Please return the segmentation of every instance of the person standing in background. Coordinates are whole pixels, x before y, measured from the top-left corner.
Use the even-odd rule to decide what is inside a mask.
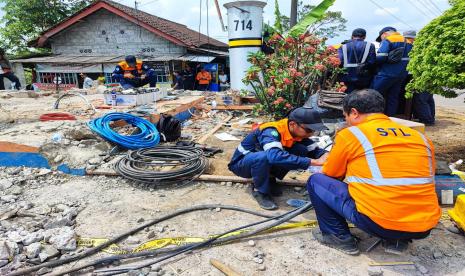
[[[198,90],[202,91],[206,91],[209,89],[209,85],[211,81],[212,78],[210,73],[203,67],[202,67],[200,72],[197,75],[196,79],[198,82]]]
[[[195,78],[194,72],[193,72],[192,68],[188,65],[187,65],[185,70],[182,73],[183,82],[183,86],[184,90],[194,90]]]
[[[89,89],[93,87],[93,80],[84,73],[81,73],[80,75],[83,80],[83,89]]]
[[[5,90],[4,81],[3,79],[6,78],[12,82],[12,85],[14,82],[14,85],[15,89],[19,90],[21,89],[21,85],[19,80],[17,76],[13,74],[11,64],[6,56],[5,50],[2,48],[0,48],[0,90]]]
[[[230,86],[228,80],[228,76],[223,72],[225,71],[220,71],[219,75],[218,77],[220,86],[220,90],[223,91],[227,90]]]

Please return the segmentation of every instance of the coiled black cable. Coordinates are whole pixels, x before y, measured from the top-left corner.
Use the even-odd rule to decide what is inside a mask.
[[[201,149],[193,147],[165,146],[158,146],[154,148],[144,149],[130,152],[116,163],[115,168],[118,173],[124,177],[141,183],[158,185],[181,184],[185,184],[194,180],[203,173],[207,166],[207,161]]]

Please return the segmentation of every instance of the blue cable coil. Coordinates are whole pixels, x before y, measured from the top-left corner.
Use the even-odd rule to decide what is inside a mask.
[[[109,113],[99,118],[94,119],[88,122],[87,124],[91,130],[105,139],[122,147],[128,149],[137,150],[135,149],[150,148],[156,146],[160,140],[160,135],[154,124],[142,118],[126,113]],[[140,131],[137,133],[129,135],[122,135],[113,130],[110,126],[111,122],[123,120],[132,126],[137,127]]]

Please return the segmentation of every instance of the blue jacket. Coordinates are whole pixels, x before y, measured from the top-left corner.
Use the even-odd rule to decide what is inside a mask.
[[[125,78],[124,77],[125,72],[126,73],[130,73],[136,78],[140,78],[141,75],[144,74],[148,77],[152,77],[156,76],[156,74],[155,70],[143,62],[138,60],[138,64],[133,68],[134,67],[129,67],[125,61],[121,62],[116,66],[114,71],[113,73],[113,77],[116,81],[120,81]]]
[[[230,164],[236,162],[248,153],[253,152],[265,151],[267,153],[267,157],[269,164],[279,166],[290,170],[301,169],[307,169],[310,164],[310,158],[317,159],[327,152],[326,151],[318,147],[316,143],[310,139],[304,139],[300,142],[296,142],[293,147],[297,146],[303,150],[302,154],[309,157],[299,156],[289,153],[287,148],[283,147],[281,143],[281,139],[280,135],[275,128],[269,127],[262,130],[257,129],[248,134],[240,144],[236,150],[231,160]]]
[[[380,47],[377,54],[376,60],[379,67],[378,74],[381,75],[393,77],[405,77],[407,73],[406,69],[409,59],[408,55],[414,45],[408,43],[404,37],[398,33],[393,33],[395,34],[390,35],[380,42]],[[397,48],[406,46],[405,47],[402,60],[398,63],[391,64],[387,62],[389,52]]]
[[[358,58],[358,63],[361,63],[367,45],[369,46],[369,50],[365,63],[370,69],[375,67],[376,59],[376,52],[375,47],[373,44],[360,39],[353,39],[339,48],[338,49],[338,55],[341,62],[342,67],[346,68],[346,74],[344,74],[341,80],[345,82],[369,82],[372,76],[366,76],[362,77],[357,74],[357,67],[355,66]],[[347,49],[347,61],[344,65],[345,60],[344,58],[343,49],[344,45],[346,45]],[[353,66],[349,65],[353,63]]]

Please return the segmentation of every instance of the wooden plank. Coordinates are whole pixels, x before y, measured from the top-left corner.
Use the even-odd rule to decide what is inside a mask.
[[[254,107],[255,106],[249,105],[239,105],[241,106],[235,105],[229,105],[227,106],[220,106],[212,107],[212,109],[217,110],[237,110],[252,111]]]
[[[229,276],[241,276],[241,274],[237,272],[233,269],[232,268],[216,259],[210,259],[210,263],[216,268],[221,271],[224,275]]]
[[[230,120],[232,119],[232,115],[229,115],[228,117],[223,120],[223,121],[219,123],[211,130],[206,134],[200,138],[197,142],[200,144],[202,144],[212,135],[217,131],[226,123]]]
[[[9,142],[0,141],[0,152],[23,152],[36,153],[39,151],[37,147],[35,147]]]
[[[197,179],[201,181],[214,182],[230,182],[243,183],[247,184],[248,183],[252,183],[253,181],[252,179],[244,178],[236,176],[211,175],[210,175],[204,174]],[[277,183],[288,186],[300,186],[305,187],[307,183],[306,181],[295,180],[289,179],[286,179],[282,180],[277,180]]]
[[[253,179],[244,178],[236,176],[214,175],[204,174],[197,178],[198,181],[215,182],[231,182],[249,184],[253,182]],[[287,186],[296,186],[305,187],[307,183],[306,181],[287,179],[282,180],[277,180],[278,183]],[[94,170],[90,171],[87,171],[87,175],[96,175],[115,176],[119,176],[119,174],[113,170]]]

